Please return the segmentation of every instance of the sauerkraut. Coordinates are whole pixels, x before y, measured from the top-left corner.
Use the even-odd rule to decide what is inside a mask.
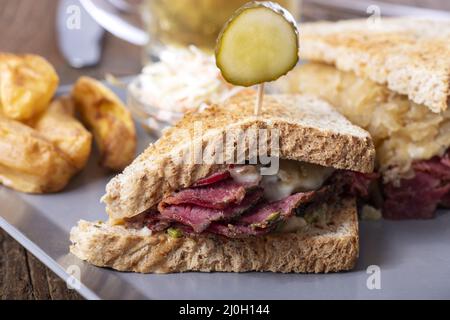
[[[208,54],[201,51],[193,46],[186,48],[180,48],[172,47],[163,52],[160,58],[160,62],[150,64],[144,68],[141,74],[130,84],[129,89],[134,98],[141,102],[143,106],[150,105],[153,109],[154,107],[167,112],[174,112],[183,113],[189,111],[196,111],[201,110],[211,104],[221,103],[244,89],[243,87],[239,87],[233,86],[225,82],[216,66],[214,56]],[[149,114],[153,111],[148,110]]]
[[[372,135],[377,151],[377,162],[379,169],[383,174],[385,182],[394,181],[400,178],[406,178],[412,175],[411,165],[413,161],[428,159],[436,155],[442,155],[450,145],[450,110],[440,113],[434,113],[425,106],[409,101],[407,97],[390,91],[386,86],[380,85],[370,80],[357,77],[354,73],[340,71],[331,66],[317,63],[309,63],[298,67],[288,75],[275,83],[275,90],[292,93],[307,93],[317,95],[329,101],[340,112],[355,124],[364,128]]]

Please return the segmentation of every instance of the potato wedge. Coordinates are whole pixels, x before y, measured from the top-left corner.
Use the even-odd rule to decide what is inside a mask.
[[[41,135],[52,143],[68,156],[73,166],[78,170],[84,169],[91,152],[92,138],[92,134],[75,118],[75,106],[73,100],[69,97],[60,97],[53,101],[48,108],[32,125]]]
[[[54,95],[59,82],[59,79],[54,69],[44,58],[34,55],[24,55],[20,56],[11,54],[0,53],[0,109],[2,114],[7,117],[16,120],[23,121],[31,119],[45,110],[48,106],[50,101]]]
[[[76,173],[76,169],[70,162],[66,155],[50,142],[44,138],[35,130],[22,123],[0,116],[0,183],[11,188],[22,192],[33,193],[41,193],[56,192],[62,190],[67,184],[72,176]]]
[[[94,79],[87,77],[81,77],[76,83],[72,91],[72,97],[84,123],[88,128],[92,129],[95,140],[100,150],[101,158],[100,164],[105,167],[114,171],[122,171],[127,165],[131,163],[135,156],[137,140],[135,126],[130,113],[118,97],[109,89],[100,82]]]

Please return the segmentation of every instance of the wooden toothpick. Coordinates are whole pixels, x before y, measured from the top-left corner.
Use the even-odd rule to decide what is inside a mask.
[[[254,110],[255,116],[259,116],[260,113],[262,108],[264,95],[264,83],[260,83],[258,87],[258,92]]]

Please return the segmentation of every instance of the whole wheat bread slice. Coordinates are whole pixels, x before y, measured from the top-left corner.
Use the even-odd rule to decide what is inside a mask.
[[[177,238],[172,238],[165,233],[151,234],[148,229],[135,230],[106,224],[81,221],[71,231],[71,252],[79,258],[97,266],[111,268],[122,271],[129,271],[145,273],[165,273],[195,271],[210,272],[214,271],[231,272],[259,271],[312,273],[333,272],[352,269],[358,257],[359,247],[358,224],[355,199],[345,199],[338,203],[331,203],[327,207],[332,218],[327,226],[313,227],[294,233],[274,233],[266,235],[241,239],[233,239],[212,235],[205,235]]]
[[[119,175],[114,178],[107,186],[107,192],[102,201],[106,203],[106,210],[112,220],[117,220],[138,215],[144,211],[157,205],[163,197],[179,189],[191,186],[196,181],[224,168],[225,164],[187,163],[177,161],[179,153],[191,149],[195,123],[201,121],[204,134],[199,138],[203,149],[208,145],[216,145],[218,140],[222,139],[225,132],[236,129],[278,129],[280,143],[278,156],[283,159],[302,161],[336,168],[365,172],[373,171],[375,153],[372,141],[368,133],[362,129],[353,125],[324,101],[311,96],[291,95],[283,95],[265,96],[263,111],[257,118],[253,113],[255,98],[254,93],[243,94],[222,106],[213,106],[201,113],[188,114],[175,126],[167,130],[157,142],[153,144]],[[232,145],[226,145],[224,154],[234,154],[236,147]],[[248,156],[248,144],[246,144],[246,159]],[[268,154],[272,154],[269,146]],[[266,150],[259,148],[261,152]]]
[[[359,76],[369,78],[377,83],[384,84],[391,90],[408,96],[411,101],[425,105],[434,112],[438,112],[446,110],[449,104],[450,84],[450,21],[437,21],[409,18],[382,18],[378,21],[369,19],[348,20],[337,22],[322,22],[302,24],[300,39],[301,44],[300,55],[304,59],[332,64],[342,71],[353,71]]]

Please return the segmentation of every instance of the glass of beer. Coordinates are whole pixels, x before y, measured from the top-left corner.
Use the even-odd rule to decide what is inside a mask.
[[[237,9],[248,2],[248,0],[80,0],[84,7],[101,26],[113,34],[136,45],[146,46],[144,62],[157,61],[167,47],[175,47],[186,48],[192,45],[203,50],[210,51],[214,49],[217,37],[223,26]],[[273,0],[287,9],[298,19],[302,0]],[[137,12],[142,16],[143,28],[136,26],[126,20],[127,14],[121,16],[122,12]]]
[[[140,8],[144,23],[149,36],[149,42],[147,48],[147,53],[149,57],[157,57],[167,46],[177,46],[184,47],[192,45],[204,50],[213,51],[217,37],[223,26],[237,9],[249,1],[245,0],[143,0]],[[298,17],[299,11],[300,0],[275,0],[281,5],[287,9],[296,17]]]

